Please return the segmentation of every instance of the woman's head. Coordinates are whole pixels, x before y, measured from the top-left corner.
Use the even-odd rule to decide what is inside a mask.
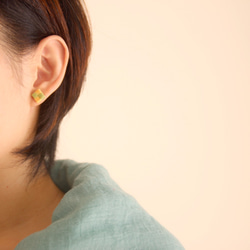
[[[29,176],[33,178],[40,174],[45,173],[49,170],[54,161],[59,125],[63,118],[74,105],[80,94],[85,77],[92,45],[91,32],[86,12],[79,0],[0,0],[0,135],[1,139],[0,152],[0,165],[3,156],[11,150],[22,159],[28,161],[32,167],[28,169]],[[31,95],[37,89],[41,89],[47,97],[41,104],[35,103]],[[40,168],[45,163],[46,169]]]

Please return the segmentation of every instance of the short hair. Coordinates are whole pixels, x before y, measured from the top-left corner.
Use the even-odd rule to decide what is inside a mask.
[[[41,104],[36,130],[33,142],[18,150],[13,153],[21,156],[23,162],[30,160],[32,164],[28,171],[28,175],[31,180],[41,174],[50,173],[51,168],[54,163],[60,124],[64,117],[72,108],[78,99],[85,81],[89,57],[91,53],[92,45],[92,38],[90,22],[86,6],[83,1],[76,0],[0,0],[0,13],[1,31],[11,53],[20,56],[24,55],[28,51],[38,45],[41,40],[51,35],[57,35],[63,38],[69,49],[69,61],[64,78],[60,86],[45,102]],[[44,162],[46,169],[41,167]]]

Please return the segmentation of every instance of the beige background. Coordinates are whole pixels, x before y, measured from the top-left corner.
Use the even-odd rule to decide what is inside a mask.
[[[95,162],[105,166],[112,177],[124,190],[133,195],[146,210],[179,239],[187,250],[250,250],[250,172],[249,168],[250,134],[250,26],[250,0],[227,0],[185,1],[161,0],[151,1],[145,0],[107,1],[86,0],[92,22],[94,37],[94,46],[84,91],[81,98],[75,108],[65,120],[62,127],[58,154],[58,158],[71,158],[78,161]]]

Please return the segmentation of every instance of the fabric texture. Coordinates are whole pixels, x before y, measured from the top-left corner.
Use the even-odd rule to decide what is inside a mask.
[[[65,194],[53,213],[52,220],[52,224],[43,230],[32,234],[20,242],[14,250],[103,250],[165,250],[185,250],[180,242],[166,229],[162,226],[140,206],[138,202],[130,195],[125,192],[113,181],[104,167],[95,163],[77,163],[71,160],[57,160],[51,171],[51,177],[54,182]]]

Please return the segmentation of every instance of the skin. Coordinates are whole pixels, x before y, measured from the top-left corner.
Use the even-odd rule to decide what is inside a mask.
[[[5,53],[6,49],[0,45],[0,150],[0,249],[14,249],[19,242],[31,234],[47,227],[52,223],[52,216],[53,212],[65,194],[55,185],[49,175],[40,177],[28,186],[27,172],[25,172],[30,163],[28,162],[20,164],[19,159],[11,153],[14,149],[19,148],[25,145],[33,139],[35,129],[41,103],[37,104],[31,96],[33,92],[39,88],[43,91],[47,98],[59,87],[64,77],[68,62],[69,54],[67,46],[62,38],[58,36],[49,36],[41,41],[39,45],[22,58],[20,62],[13,64],[13,58],[9,53]],[[4,44],[4,41],[0,38],[0,44]]]

